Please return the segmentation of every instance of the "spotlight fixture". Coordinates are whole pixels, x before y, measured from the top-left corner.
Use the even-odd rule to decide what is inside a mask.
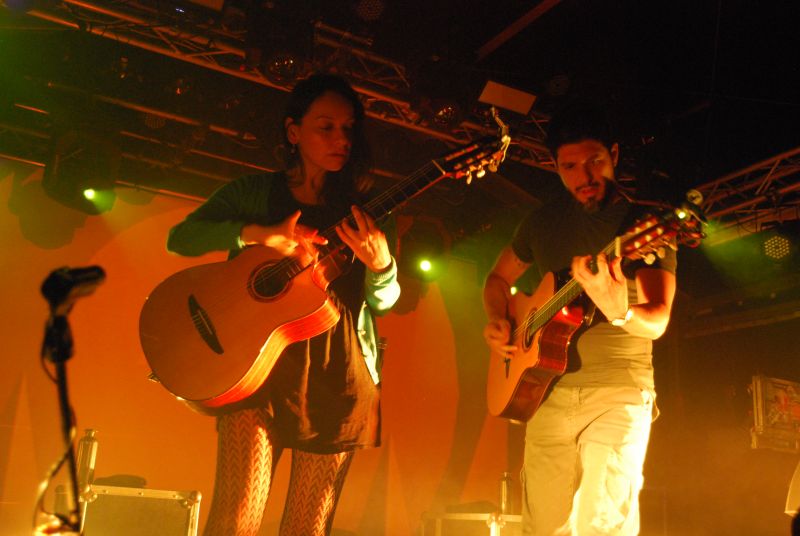
[[[449,248],[449,237],[440,222],[416,217],[411,227],[400,236],[399,243],[398,269],[407,276],[427,282],[438,279],[446,270],[446,253]]]
[[[795,221],[783,222],[768,230],[762,232],[761,250],[764,256],[775,262],[782,263],[786,262],[794,256],[800,236],[800,220]]]
[[[275,83],[282,84],[292,83],[296,81],[302,69],[302,62],[297,55],[290,52],[278,52],[271,55],[262,67],[262,73],[271,81]]]
[[[120,156],[118,148],[102,136],[73,130],[68,130],[54,138],[49,159],[45,167],[42,185],[48,195],[62,204],[89,214],[99,214],[111,209],[117,197],[113,189],[119,165]]]
[[[448,99],[439,99],[432,102],[432,116],[433,122],[441,126],[448,127],[452,127],[456,126],[461,122],[463,114],[460,106],[456,101]]]
[[[786,257],[790,254],[790,249],[791,243],[787,237],[777,234],[766,239],[763,243],[763,251],[766,256],[774,260],[780,260]]]

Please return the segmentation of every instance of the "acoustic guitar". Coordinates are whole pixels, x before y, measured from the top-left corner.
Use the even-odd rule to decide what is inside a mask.
[[[319,233],[328,239],[328,244],[320,247],[317,261],[306,265],[294,258],[283,257],[273,250],[263,246],[249,247],[231,260],[192,267],[172,275],[159,284],[147,298],[140,315],[140,342],[155,379],[179,399],[200,413],[208,413],[252,395],[268,377],[281,353],[288,345],[321,334],[336,324],[339,318],[338,310],[326,292],[329,282],[340,274],[345,248],[332,227]],[[473,142],[427,164],[374,198],[361,208],[377,221],[386,216],[445,177],[470,179],[484,174],[486,169],[495,171],[504,158],[511,140],[504,127],[500,135]],[[351,214],[345,220],[356,226]]]
[[[585,297],[579,284],[572,278],[560,287],[554,273],[547,273],[532,295],[515,294],[509,302],[508,316],[512,324],[511,344],[516,345],[518,349],[512,358],[491,353],[489,362],[487,388],[487,407],[491,415],[518,421],[528,421],[540,405],[552,381],[566,371],[568,349],[572,336],[591,314],[587,312],[595,306],[584,307]],[[642,258],[651,264],[665,247],[676,248],[679,243],[695,247],[703,236],[700,225],[704,222],[698,208],[689,202],[680,208],[664,211],[659,215],[650,216],[639,222],[625,234],[614,239],[603,251],[610,258],[622,256],[631,259]]]

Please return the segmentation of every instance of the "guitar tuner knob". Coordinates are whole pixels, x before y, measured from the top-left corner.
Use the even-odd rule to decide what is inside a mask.
[[[481,178],[485,176],[486,172],[484,168],[480,168],[476,173],[476,177],[479,178]]]
[[[496,173],[498,169],[498,166],[496,162],[492,161],[488,166],[489,170],[493,173]]]
[[[657,256],[653,253],[651,252],[646,254],[643,258],[644,262],[648,265],[652,265],[655,261]]]

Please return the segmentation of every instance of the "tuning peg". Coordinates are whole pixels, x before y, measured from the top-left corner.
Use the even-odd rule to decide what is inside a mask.
[[[486,173],[486,172],[484,168],[480,168],[476,173],[476,177],[479,178],[479,179],[484,177]]]
[[[656,259],[656,255],[654,253],[650,252],[643,257],[644,262],[648,265],[653,265]]]
[[[656,251],[656,255],[657,255],[659,259],[663,259],[666,255],[666,251],[664,247],[662,246],[663,247],[659,247]]]
[[[498,169],[497,161],[493,160],[488,164],[488,168],[492,173],[496,173]]]
[[[471,184],[473,176],[472,171],[473,170],[467,170],[465,176],[467,185]]]

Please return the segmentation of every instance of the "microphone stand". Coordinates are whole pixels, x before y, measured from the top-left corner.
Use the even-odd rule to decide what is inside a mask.
[[[82,524],[79,505],[79,493],[77,481],[77,471],[73,439],[73,433],[74,422],[68,395],[66,362],[72,357],[72,338],[71,329],[66,316],[51,314],[46,326],[42,352],[42,356],[53,362],[55,367],[55,377],[57,386],[63,438],[64,444],[68,445],[67,458],[70,486],[70,492],[73,499],[70,504],[70,511],[66,520],[67,528],[78,533]]]
[[[73,355],[73,341],[71,329],[67,317],[77,299],[92,293],[105,277],[105,272],[98,266],[72,269],[61,268],[52,272],[42,284],[41,291],[50,306],[50,315],[46,324],[41,356],[53,362],[55,367],[55,380],[57,385],[63,437],[65,443],[68,447],[66,455],[70,482],[70,490],[73,500],[66,520],[61,519],[69,530],[80,533],[82,526],[79,499],[78,483],[75,453],[73,441],[74,419],[68,393],[66,363]]]

